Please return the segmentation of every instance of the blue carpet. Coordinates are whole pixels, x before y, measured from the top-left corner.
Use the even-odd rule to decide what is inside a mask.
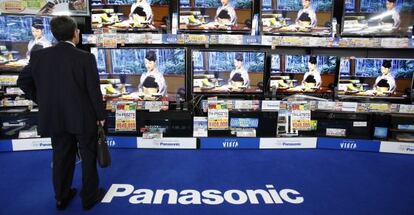
[[[259,198],[259,204],[246,204],[236,205],[225,202],[219,205],[202,204],[198,205],[167,204],[167,197],[162,204],[130,204],[129,200],[134,194],[123,197],[116,197],[109,203],[101,203],[88,213],[101,215],[118,214],[229,214],[337,214],[394,214],[405,215],[414,214],[414,156],[388,154],[326,150],[204,150],[130,150],[112,149],[113,163],[112,168],[100,170],[102,186],[108,189],[114,184],[130,184],[136,189],[173,189],[178,191],[192,189],[202,192],[209,189],[224,191],[235,189],[243,191],[250,189],[266,189],[266,185],[272,184],[279,191],[287,188],[297,190],[304,199],[303,203],[264,204],[263,200]],[[80,199],[78,195],[65,212],[55,211],[51,178],[51,151],[32,151],[26,152],[0,153],[0,214],[82,214]],[[74,186],[80,189],[80,167],[78,164],[75,177]]]

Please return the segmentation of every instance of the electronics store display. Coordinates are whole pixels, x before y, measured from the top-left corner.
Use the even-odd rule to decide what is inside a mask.
[[[100,78],[100,86],[105,102],[107,113],[107,131],[111,136],[157,139],[177,137],[218,138],[257,138],[318,137],[347,138],[405,142],[414,142],[414,62],[412,30],[414,22],[414,5],[411,1],[395,0],[368,1],[364,0],[341,1],[325,0],[276,0],[272,1],[242,0],[91,0],[89,9],[90,17],[76,17],[83,35],[83,42],[78,46],[95,55]],[[36,123],[37,104],[25,98],[23,93],[15,84],[20,72],[29,61],[31,52],[54,45],[55,41],[51,33],[49,24],[52,17],[43,16],[4,14],[0,15],[0,139],[37,138]]]

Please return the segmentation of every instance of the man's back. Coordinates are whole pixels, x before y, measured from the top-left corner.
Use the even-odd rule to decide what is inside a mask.
[[[102,101],[102,96],[99,90],[99,80],[96,68],[96,62],[92,54],[77,49],[71,44],[67,42],[60,42],[55,46],[37,51],[32,53],[30,64],[26,69],[30,70],[32,76],[36,85],[35,96],[36,101],[39,106],[39,134],[48,135],[65,131],[76,134],[96,132],[96,122],[98,118],[104,118],[104,113]]]

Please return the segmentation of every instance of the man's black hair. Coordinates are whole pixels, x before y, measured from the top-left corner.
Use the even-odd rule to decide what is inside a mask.
[[[68,16],[57,16],[52,19],[50,23],[51,29],[53,35],[57,41],[71,41],[74,36],[74,34],[77,28],[77,25],[74,19]]]

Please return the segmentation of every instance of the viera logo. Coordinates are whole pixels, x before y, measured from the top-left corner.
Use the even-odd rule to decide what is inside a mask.
[[[107,138],[107,142],[106,140],[108,146],[112,147],[116,145],[116,141],[114,140],[108,140]]]
[[[111,203],[115,199],[126,197],[129,197],[129,204],[161,204],[166,203],[170,205],[174,205],[178,204],[185,205],[219,205],[225,203],[237,205],[248,204],[282,204],[286,203],[295,204],[300,204],[304,202],[304,199],[298,191],[291,189],[282,189],[278,192],[273,185],[266,185],[264,189],[231,190],[223,191],[215,189],[208,189],[201,191],[193,189],[187,189],[179,191],[172,189],[159,189],[155,190],[149,189],[135,189],[133,185],[129,184],[112,184],[102,201],[102,203]]]
[[[224,148],[237,148],[239,145],[238,141],[236,140],[226,140],[222,143]]]
[[[343,142],[345,143],[340,143],[340,147],[343,149],[356,149],[357,147],[356,143],[348,142]]]

